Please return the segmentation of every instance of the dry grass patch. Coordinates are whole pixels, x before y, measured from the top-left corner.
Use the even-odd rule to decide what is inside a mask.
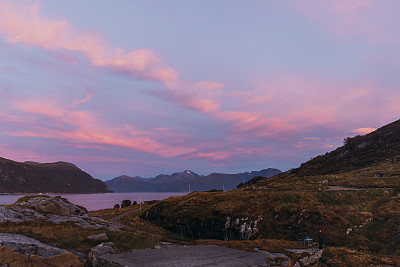
[[[351,267],[356,266],[400,266],[400,257],[393,255],[389,256],[367,253],[349,249],[342,247],[326,247],[318,265],[320,266],[347,266]]]
[[[116,209],[103,209],[95,211],[90,211],[90,214],[93,216],[98,217],[103,219],[108,220],[121,214],[128,212],[132,210],[138,209],[137,205],[136,205],[128,207]]]

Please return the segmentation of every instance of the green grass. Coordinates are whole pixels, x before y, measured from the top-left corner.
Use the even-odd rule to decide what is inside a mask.
[[[183,196],[175,197],[159,203],[149,209],[149,219],[155,223],[170,231],[196,239],[200,238],[223,239],[225,235],[217,235],[223,230],[227,217],[236,218],[248,218],[248,221],[257,219],[260,215],[263,219],[258,224],[259,230],[251,239],[282,239],[294,241],[298,237],[303,238],[308,235],[316,240],[318,236],[318,229],[322,229],[326,245],[365,251],[372,251],[386,255],[393,255],[400,252],[400,244],[393,239],[400,233],[400,209],[398,192],[393,190],[388,191],[372,189],[357,191],[321,191],[241,189],[225,192],[214,193],[198,192]],[[360,225],[371,217],[371,221],[361,228],[352,226]],[[346,235],[346,231],[350,227],[354,228],[350,235]],[[181,230],[190,227],[192,232]]]
[[[109,237],[109,241],[114,243],[114,247],[118,252],[129,251],[135,249],[154,248],[155,245],[159,243],[159,239],[156,237],[124,231],[109,231],[102,229],[85,229],[78,227],[72,222],[68,222],[60,224],[55,224],[50,222],[40,221],[31,221],[33,222],[15,223],[0,223],[0,232],[5,233],[12,233],[24,235],[38,240],[51,245],[66,249],[70,249],[86,253],[91,252],[89,250],[100,243],[87,239],[88,236],[103,233],[105,232]]]

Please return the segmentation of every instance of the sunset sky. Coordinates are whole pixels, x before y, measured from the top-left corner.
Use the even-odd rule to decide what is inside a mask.
[[[186,0],[56,1],[52,0],[26,1],[0,0],[0,157],[21,161],[53,162],[58,161],[72,162],[95,177],[106,180],[122,174],[147,177],[189,169],[200,174],[215,172],[235,173],[273,167],[286,171],[313,157],[341,146],[345,137],[366,133],[400,118],[400,2],[396,0],[277,1],[271,0]]]

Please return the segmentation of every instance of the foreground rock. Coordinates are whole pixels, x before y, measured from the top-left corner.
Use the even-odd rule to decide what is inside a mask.
[[[110,260],[104,259],[102,258],[107,254],[114,254],[115,252],[113,248],[112,249],[113,243],[111,242],[107,242],[109,243],[102,243],[92,249],[88,256],[89,258],[89,263],[90,263],[92,267],[107,267],[122,266],[116,263],[115,263]]]
[[[306,256],[297,261],[293,266],[294,267],[308,266],[313,264],[317,263],[322,256],[324,250],[322,248],[321,250],[317,250],[310,255],[308,256]]]
[[[106,233],[102,233],[97,235],[88,236],[88,239],[94,241],[107,241],[108,239],[108,237]]]
[[[115,231],[119,230],[119,227],[107,221],[90,215],[85,208],[76,205],[69,202],[65,199],[60,197],[38,196],[27,196],[20,199],[14,204],[7,207],[0,207],[0,222],[6,222],[19,223],[37,220],[41,220],[55,223],[56,224],[67,222],[74,222],[75,225],[86,229],[97,229],[104,228],[108,230]]]
[[[44,244],[34,239],[16,234],[8,234],[0,233],[0,262],[2,267],[35,266],[63,266],[80,267],[85,265],[84,261],[81,261],[78,256],[66,250]]]

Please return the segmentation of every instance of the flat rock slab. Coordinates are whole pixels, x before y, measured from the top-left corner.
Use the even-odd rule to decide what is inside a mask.
[[[34,239],[24,236],[16,234],[10,234],[0,233],[0,267],[39,266],[43,267],[58,266],[83,267],[85,259],[81,261],[78,256],[68,251],[44,244]]]
[[[265,262],[267,258],[265,254],[261,252],[250,252],[212,245],[202,245],[200,246],[180,246],[156,249],[144,250],[137,250],[126,253],[101,255],[101,258],[123,266],[145,266],[149,267],[166,266],[184,267],[205,266],[231,267],[236,266],[240,267],[247,266],[268,266]]]
[[[47,258],[67,252],[66,250],[57,248],[40,242],[40,241],[18,234],[14,234],[0,233],[0,245],[5,246],[12,248],[16,251],[23,255],[28,256],[36,255]]]

